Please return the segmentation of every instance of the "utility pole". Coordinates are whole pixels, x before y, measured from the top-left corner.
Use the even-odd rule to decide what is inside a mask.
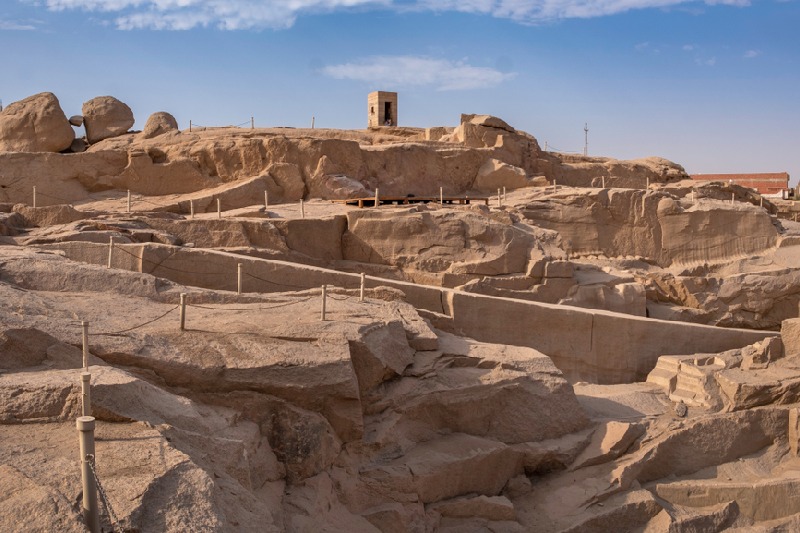
[[[588,154],[588,131],[589,131],[588,127],[588,123],[585,123],[584,131],[585,133],[585,142],[583,154],[585,156],[589,155]]]

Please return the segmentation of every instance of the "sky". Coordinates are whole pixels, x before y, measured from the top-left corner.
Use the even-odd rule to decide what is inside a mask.
[[[582,153],[588,124],[588,154],[625,159],[659,155],[681,164],[691,173],[790,172],[792,185],[800,179],[800,0],[32,0],[0,0],[0,97],[4,105],[42,91],[55,92],[67,116],[80,113],[82,103],[98,95],[113,95],[132,107],[139,130],[153,111],[170,111],[184,129],[191,122],[204,126],[249,125],[251,115],[257,127],[310,127],[313,117],[316,127],[354,129],[366,128],[368,93],[375,90],[397,91],[399,126],[457,126],[461,113],[492,114],[536,137],[543,148]]]

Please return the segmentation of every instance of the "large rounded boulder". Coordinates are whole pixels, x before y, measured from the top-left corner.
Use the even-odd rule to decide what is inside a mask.
[[[145,125],[142,135],[144,138],[149,139],[169,132],[178,130],[178,123],[174,116],[166,112],[156,112],[149,117]]]
[[[135,121],[133,113],[129,106],[112,96],[100,96],[85,102],[82,107],[82,112],[87,140],[91,144],[110,138],[125,134],[133,125]]]
[[[11,104],[0,113],[0,152],[60,152],[70,147],[75,135],[73,130],[55,95],[49,92],[43,92]]]

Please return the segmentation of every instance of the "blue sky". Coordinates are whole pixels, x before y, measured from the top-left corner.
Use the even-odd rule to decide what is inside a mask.
[[[800,176],[800,99],[797,95],[800,76],[800,0],[271,0],[3,0],[0,12],[0,43],[3,53],[0,97],[5,104],[45,90],[57,94],[67,115],[80,113],[81,102],[98,95],[112,94],[132,106],[140,129],[151,112],[170,111],[181,124],[224,125],[245,123],[254,115],[257,126],[309,126],[314,115],[317,127],[362,128],[366,126],[366,95],[373,90],[399,91],[399,124],[422,127],[458,124],[460,113],[491,113],[537,137],[542,145],[570,152],[583,150],[584,122],[589,124],[589,154],[623,158],[657,155],[679,162],[691,173],[789,171],[795,184]]]

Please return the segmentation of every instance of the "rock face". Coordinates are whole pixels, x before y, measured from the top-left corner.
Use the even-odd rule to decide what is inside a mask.
[[[98,140],[83,154],[0,152],[0,531],[83,531],[74,418],[81,413],[81,319],[91,323],[88,350],[99,475],[124,531],[336,531],[512,533],[795,531],[800,527],[800,407],[800,224],[775,220],[755,196],[729,186],[679,183],[681,167],[656,158],[625,161],[544,153],[534,138],[492,115],[464,115],[457,128],[393,128],[370,131],[222,128],[176,134],[170,116],[152,116],[145,133]],[[328,200],[373,195],[376,189],[397,205],[357,206]],[[475,198],[509,188],[501,204]],[[439,187],[465,202],[438,202]],[[782,331],[722,328],[720,324]]]
[[[46,91],[11,104],[0,113],[0,152],[59,152],[68,149],[75,136],[74,132],[55,95]]]
[[[490,521],[514,521],[514,504],[500,493],[549,447],[537,444],[583,430],[589,423],[571,388],[546,356],[531,349],[489,345],[434,331],[407,303],[331,295],[328,320],[319,321],[316,297],[292,295],[236,303],[218,292],[194,293],[190,331],[179,331],[165,319],[131,329],[130,318],[161,313],[171,306],[176,288],[164,286],[160,297],[146,275],[125,273],[127,319],[119,322],[107,310],[111,295],[94,294],[93,311],[79,303],[72,309],[91,321],[99,334],[91,336],[92,412],[98,420],[98,462],[106,489],[125,528],[176,532],[194,527],[223,532],[235,521],[246,530],[280,531],[280,523],[295,523],[298,530],[316,530],[334,522],[340,530],[370,531],[369,522],[383,530],[394,520],[410,526],[441,516],[456,520],[475,515]],[[68,315],[55,310],[73,301],[35,291],[23,295],[6,283],[0,285],[0,296],[26,318],[3,317],[0,328],[0,469],[36,501],[52,501],[51,505],[26,518],[31,528],[54,527],[65,530],[80,517],[61,505],[75,499],[77,469],[60,466],[74,450],[74,418],[80,411],[80,391],[74,374],[81,363],[81,350],[61,340],[73,326]],[[66,290],[95,290],[110,286],[83,266],[52,255],[34,267],[62,266],[59,286]],[[14,436],[22,425],[26,442],[42,442],[27,454],[20,454]],[[31,265],[24,253],[18,253],[8,272]],[[157,385],[117,366],[142,369]],[[442,502],[429,518],[423,504]],[[479,510],[472,514],[460,499],[467,497]],[[127,328],[127,335],[100,333]],[[53,470],[35,467],[41,463],[59,466]],[[13,515],[12,505],[4,501],[2,508]],[[175,386],[187,397],[170,392]],[[12,487],[0,484],[5,495]]]
[[[490,159],[480,167],[473,186],[476,189],[494,192],[497,188],[503,188],[514,189],[527,186],[529,183],[525,171],[520,168],[512,166],[495,159]]]
[[[173,131],[177,131],[179,129],[177,121],[172,115],[166,112],[156,112],[149,117],[142,132],[142,137],[148,139]]]
[[[88,142],[92,145],[102,140],[125,134],[135,123],[133,112],[126,104],[111,96],[100,96],[85,102],[82,107],[82,111]]]
[[[607,257],[632,256],[643,257],[662,266],[697,263],[757,253],[776,246],[778,233],[766,211],[755,206],[703,199],[691,206],[663,193],[630,189],[589,189],[577,194],[554,194],[550,198],[533,201],[523,208],[524,216],[536,225],[555,230],[561,235],[563,246],[568,253],[579,255],[603,255]],[[701,230],[705,236],[701,241],[695,237]]]

